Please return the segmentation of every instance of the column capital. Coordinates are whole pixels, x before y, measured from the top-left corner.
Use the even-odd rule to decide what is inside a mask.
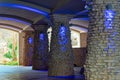
[[[70,19],[74,18],[73,17],[73,15],[71,15],[65,14],[67,15],[63,14],[52,14],[54,15],[50,15],[51,19],[53,23],[54,25],[54,23],[58,23],[69,24]]]

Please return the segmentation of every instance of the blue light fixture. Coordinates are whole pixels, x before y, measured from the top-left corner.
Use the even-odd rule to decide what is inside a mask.
[[[31,37],[28,38],[28,43],[31,44],[32,44],[33,41]]]
[[[58,44],[60,45],[60,49],[63,53],[66,49],[66,47],[65,46],[68,40],[67,37],[66,33],[67,31],[66,27],[62,24],[61,25],[59,28],[58,35]]]
[[[109,5],[106,5],[106,8],[104,12],[104,16],[105,22],[104,20],[105,29],[112,29],[112,24],[115,14],[115,13],[112,9],[112,8],[111,4],[107,4]]]
[[[39,39],[42,40],[44,40],[44,34],[42,33],[39,34]]]
[[[66,43],[66,28],[63,26],[62,25],[59,29],[59,44],[62,45]]]
[[[112,24],[114,16],[114,12],[111,10],[105,10],[104,14],[105,20],[104,25],[105,23],[105,28],[108,29],[112,29]]]
[[[110,32],[108,35],[107,39],[108,43],[107,41],[107,47],[103,49],[105,50],[103,51],[107,51],[108,55],[112,54],[110,53],[115,53],[116,46],[115,42],[113,38],[114,36],[115,38],[116,34],[118,34],[116,30],[112,30],[114,29],[112,25],[115,14],[115,13],[112,9],[112,4],[108,4],[107,3],[106,8],[104,11],[104,18],[105,22],[104,20],[105,30]]]
[[[48,13],[44,11],[40,10],[30,7],[19,4],[7,3],[0,3],[0,6],[7,7],[18,8],[22,9],[27,10],[38,13],[39,14],[46,16],[48,16]]]

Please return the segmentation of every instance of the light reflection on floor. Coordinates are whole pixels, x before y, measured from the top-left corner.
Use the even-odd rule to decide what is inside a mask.
[[[82,77],[82,75],[79,75],[79,71],[76,71],[80,69],[75,68],[75,77],[70,79],[71,78],[58,78],[48,77],[47,72],[48,71],[36,71],[31,69],[33,68],[29,67],[17,66],[4,66],[0,65],[0,80],[84,80]]]

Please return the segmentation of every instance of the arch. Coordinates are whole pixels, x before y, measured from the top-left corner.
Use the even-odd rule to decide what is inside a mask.
[[[0,28],[11,30],[17,32],[21,32],[22,30],[23,29],[19,28],[16,26],[8,24],[4,24],[0,23]]]
[[[49,24],[51,23],[49,22],[51,21],[47,20],[50,12],[50,10],[46,8],[36,5],[33,4],[28,2],[22,1],[10,1],[12,2],[4,1],[0,1],[0,7],[14,9],[18,10],[17,9],[20,11],[21,9],[21,11],[24,10],[29,13],[28,14],[30,13],[28,12],[33,12],[27,17],[26,17],[22,14],[18,13],[15,15],[11,13],[7,13],[7,11],[4,15],[4,13],[0,13],[0,16],[5,17],[14,18],[22,20],[26,22],[28,22],[32,24],[33,23],[34,25],[34,23],[39,21],[44,18],[42,17],[44,16],[46,18],[45,21],[46,22]],[[34,19],[32,17],[30,20],[29,16],[30,18],[33,13],[33,15]],[[37,15],[39,17],[34,17],[35,16]]]
[[[32,23],[34,22],[30,20],[19,16],[7,14],[0,14],[0,18],[1,17],[13,18],[17,20],[19,20],[33,24]]]
[[[33,30],[30,30],[30,28],[29,27],[31,26],[31,23],[26,22],[18,19],[15,19],[16,18],[0,17],[0,28],[3,28],[3,29],[8,29],[8,30],[11,30],[14,31],[18,33],[18,36],[19,36],[18,44],[19,44],[19,58],[18,58],[19,65],[23,65],[24,64],[23,61],[20,60],[21,55],[23,55],[24,54],[23,48],[22,48],[24,45],[20,45],[24,43],[20,43],[20,42],[24,42],[24,40],[27,40],[22,37],[24,36],[24,31],[26,31],[27,30],[27,31],[33,31]],[[21,25],[25,25],[22,28]],[[13,22],[12,24],[11,22]],[[18,23],[20,23],[18,24]],[[22,24],[20,25],[20,24]],[[29,30],[28,29],[29,28]],[[10,22],[9,22],[10,21]],[[8,22],[8,23],[7,22]],[[27,28],[26,27],[27,27]],[[22,41],[21,41],[22,40]],[[22,51],[22,52],[21,52]]]
[[[0,25],[3,25],[1,27],[9,29],[16,31],[19,31],[17,32],[24,30],[26,30],[26,27],[32,30],[33,30],[31,26],[32,23],[27,22],[19,19],[6,17],[0,17]]]

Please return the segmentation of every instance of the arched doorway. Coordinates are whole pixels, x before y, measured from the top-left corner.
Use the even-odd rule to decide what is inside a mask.
[[[0,64],[3,65],[18,65],[19,63],[19,33],[15,31],[6,29],[0,28]]]

